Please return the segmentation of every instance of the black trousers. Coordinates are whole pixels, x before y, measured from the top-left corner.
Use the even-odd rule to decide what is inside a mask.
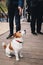
[[[20,30],[21,29],[20,22],[20,17],[19,13],[18,6],[10,5],[8,8],[8,10],[9,22],[10,34],[13,34],[14,26],[14,17],[15,15],[15,20],[16,28],[16,32]]]
[[[38,7],[32,7],[31,10],[31,17],[32,15],[31,24],[31,32],[35,32],[35,30],[38,32],[42,31],[41,30],[42,18],[40,11]],[[37,27],[37,29],[35,29],[35,28],[35,23]],[[36,23],[37,21],[37,25]]]

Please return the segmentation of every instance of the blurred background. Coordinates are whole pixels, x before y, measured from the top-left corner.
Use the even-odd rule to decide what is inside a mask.
[[[0,0],[0,22],[1,22],[6,20],[8,23],[8,12],[7,8],[6,3],[7,0]],[[28,17],[27,6],[26,0],[24,0],[24,6],[22,14],[22,17],[20,18],[25,19],[23,18],[27,19]]]
[[[0,0],[0,20],[1,22],[5,20],[7,20],[8,14],[6,13],[8,13],[6,5],[6,0]]]

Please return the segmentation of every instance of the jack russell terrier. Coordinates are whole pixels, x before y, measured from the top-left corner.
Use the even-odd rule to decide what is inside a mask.
[[[16,60],[19,61],[19,57],[23,57],[22,53],[21,55],[21,50],[23,46],[23,36],[26,32],[26,30],[22,30],[24,31],[19,31],[15,33],[14,33],[13,37],[14,35],[14,39],[10,42],[12,43],[8,43],[6,46],[6,43],[3,42],[2,45],[3,46],[5,50],[6,56],[11,57],[12,57],[11,54],[14,54],[16,56]]]

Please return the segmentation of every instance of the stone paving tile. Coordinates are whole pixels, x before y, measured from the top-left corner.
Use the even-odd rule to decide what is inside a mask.
[[[7,22],[0,22],[0,35],[8,31],[9,30],[9,26]]]
[[[5,33],[9,30],[9,22],[0,22],[0,35],[1,35]],[[15,27],[15,22],[14,25]]]

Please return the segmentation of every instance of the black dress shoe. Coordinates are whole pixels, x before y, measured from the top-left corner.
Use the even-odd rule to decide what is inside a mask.
[[[43,35],[43,32],[36,32],[39,34]]]
[[[14,34],[9,34],[7,38],[8,39],[12,37],[13,35]]]
[[[32,32],[33,35],[37,35],[37,33],[36,32]]]

